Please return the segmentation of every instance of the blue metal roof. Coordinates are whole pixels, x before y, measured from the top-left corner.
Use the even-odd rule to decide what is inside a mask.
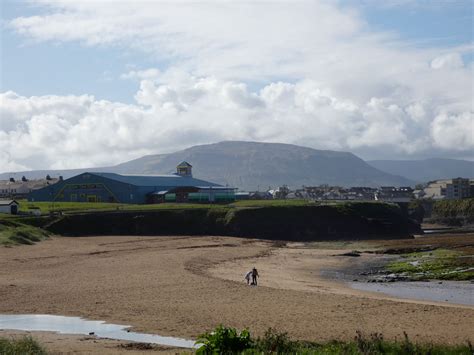
[[[94,172],[87,174],[95,175],[132,185],[139,186],[168,186],[172,187],[177,186],[189,186],[206,187],[211,186],[220,187],[221,185],[214,183],[194,178],[189,176],[169,175],[124,175],[113,173],[106,173]]]

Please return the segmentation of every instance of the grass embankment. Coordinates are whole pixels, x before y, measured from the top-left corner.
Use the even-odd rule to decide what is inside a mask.
[[[17,339],[0,338],[0,355],[45,355],[48,353],[36,340],[29,336],[27,336]]]
[[[437,250],[422,252],[415,252],[402,255],[403,260],[390,263],[386,268],[391,272],[409,277],[414,280],[427,280],[431,279],[446,280],[474,280],[474,256],[472,255],[456,251],[444,249],[435,249]]]
[[[436,223],[454,226],[462,226],[474,223],[474,198],[467,198],[469,199],[455,200],[442,200],[433,202],[431,217],[427,222]]]
[[[122,210],[127,211],[141,211],[169,209],[183,209],[206,208],[212,208],[220,205],[200,204],[174,203],[154,204],[131,204],[109,203],[70,202],[29,202],[25,200],[19,200],[20,206],[20,212],[28,213],[34,210],[40,210],[42,215],[48,214],[52,212],[76,213],[89,212],[97,212],[118,211]]]
[[[253,207],[281,207],[327,205],[342,205],[346,202],[311,202],[307,200],[299,199],[293,200],[247,200],[237,201],[229,204],[179,203],[145,204],[100,203],[78,202],[29,202],[26,200],[17,200],[20,204],[20,212],[28,213],[39,209],[42,215],[48,214],[52,212],[76,213],[100,211],[104,212],[121,210],[126,211],[145,211],[156,210],[177,209],[228,208],[226,209]]]
[[[11,219],[7,219],[3,220],[0,220],[0,245],[11,246],[9,245],[25,244],[30,245],[40,241],[48,238],[50,234],[49,232],[41,228],[36,227],[29,225],[27,225]]]
[[[346,342],[334,341],[322,344],[291,340],[286,333],[278,333],[270,327],[262,338],[253,339],[248,330],[239,331],[233,328],[219,326],[212,332],[202,334],[196,343],[200,346],[196,352],[198,355],[225,354],[309,354],[319,355],[342,354],[360,355],[393,354],[419,355],[454,354],[473,354],[472,344],[450,346],[446,345],[420,344],[412,343],[406,334],[404,339],[400,341],[386,341],[381,334],[373,334],[369,336],[364,336],[359,331],[353,341]]]

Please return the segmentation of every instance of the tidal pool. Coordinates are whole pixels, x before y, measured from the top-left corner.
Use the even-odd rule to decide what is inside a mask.
[[[109,324],[102,321],[96,321],[88,320],[77,317],[71,317],[52,315],[40,315],[29,314],[25,315],[0,315],[0,329],[18,330],[27,331],[45,331],[56,332],[62,334],[70,334],[93,335],[101,338],[105,338],[163,345],[174,347],[191,348],[196,348],[194,341],[185,339],[133,332],[127,330],[130,326],[125,325]]]
[[[459,281],[444,281],[440,282],[436,281],[427,282],[415,281],[410,282],[375,283],[359,282],[349,282],[350,286],[355,289],[382,293],[399,298],[424,300],[474,306],[474,283]]]

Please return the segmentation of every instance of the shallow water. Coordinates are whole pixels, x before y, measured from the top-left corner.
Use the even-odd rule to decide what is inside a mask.
[[[384,272],[384,266],[389,262],[397,259],[398,255],[387,255],[374,255],[369,257],[351,258],[348,266],[342,269],[329,269],[321,271],[321,275],[330,280],[342,281],[352,288],[365,291],[382,293],[386,295],[399,298],[439,302],[464,305],[474,306],[474,283],[467,281],[406,281],[384,282],[367,282],[380,279],[383,280],[386,275]]]
[[[28,331],[49,331],[64,334],[76,334],[89,335],[93,332],[95,336],[102,338],[157,344],[175,347],[191,348],[195,348],[194,341],[178,338],[126,331],[129,326],[125,325],[109,324],[102,321],[95,321],[87,320],[77,317],[70,317],[51,315],[0,315],[0,329],[4,329]]]
[[[457,281],[444,281],[440,283],[436,281],[428,282],[415,281],[415,282],[372,283],[362,282],[349,282],[350,286],[355,289],[367,291],[377,292],[396,297],[401,298],[441,302],[474,306],[474,283]]]

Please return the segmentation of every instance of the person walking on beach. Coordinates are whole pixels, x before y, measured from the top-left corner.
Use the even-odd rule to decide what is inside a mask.
[[[253,285],[257,286],[257,279],[259,276],[257,269],[254,267],[252,270],[252,281],[251,285]]]
[[[252,274],[252,270],[251,270],[247,272],[244,278],[247,282],[247,285],[250,285],[250,281]]]

